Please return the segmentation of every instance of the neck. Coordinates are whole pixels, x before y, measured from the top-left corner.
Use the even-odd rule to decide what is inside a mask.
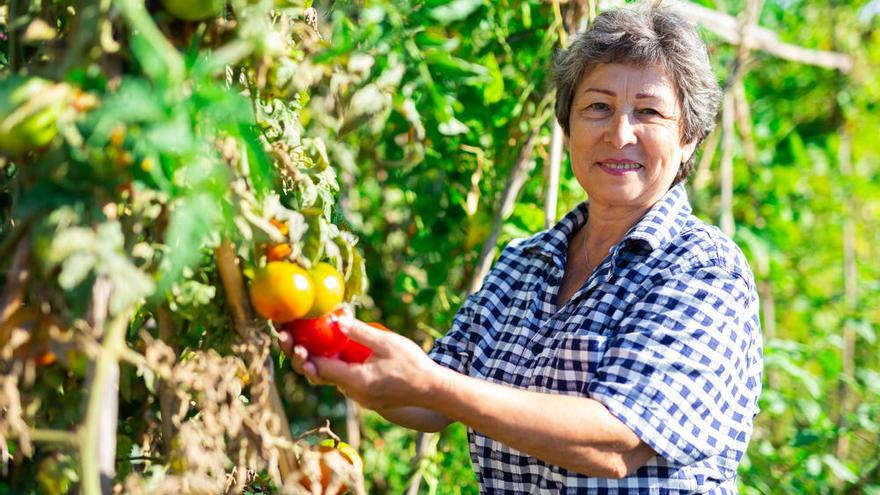
[[[581,229],[580,236],[586,236],[586,245],[588,252],[597,254],[595,263],[606,256],[610,248],[620,242],[626,233],[649,211],[652,205],[642,205],[621,207],[602,205],[591,201],[588,206],[588,223]]]

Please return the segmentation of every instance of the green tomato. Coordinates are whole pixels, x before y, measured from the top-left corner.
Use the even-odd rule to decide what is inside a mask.
[[[188,21],[196,21],[218,16],[223,13],[227,2],[226,0],[162,0],[162,4],[166,10],[177,18]]]
[[[57,120],[64,106],[63,100],[59,99],[54,102],[36,109],[32,112],[11,125],[6,121],[10,117],[18,118],[15,112],[25,104],[36,98],[43,97],[46,91],[52,87],[53,83],[44,79],[33,77],[14,76],[0,82],[0,152],[9,156],[21,156],[28,152],[42,147],[50,143],[57,133]]]

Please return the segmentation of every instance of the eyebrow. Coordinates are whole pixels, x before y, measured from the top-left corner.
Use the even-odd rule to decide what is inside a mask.
[[[596,92],[608,95],[613,97],[617,96],[615,92],[605,89],[588,87],[582,93],[592,92]],[[657,95],[649,93],[637,93],[635,96],[636,99],[656,99],[660,98]]]

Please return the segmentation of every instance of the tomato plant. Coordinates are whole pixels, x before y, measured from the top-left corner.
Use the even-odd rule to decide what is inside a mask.
[[[299,415],[301,397],[275,387],[298,378],[274,379],[275,373],[291,373],[271,357],[287,349],[272,324],[303,317],[314,306],[316,288],[306,267],[316,269],[322,313],[343,302],[354,305],[366,287],[364,260],[338,206],[337,164],[328,160],[327,145],[345,108],[328,109],[322,99],[346,100],[352,84],[364,76],[320,54],[328,49],[326,29],[310,3],[237,0],[162,1],[112,0],[84,9],[74,1],[15,2],[0,7],[0,354],[0,404],[0,470],[12,473],[0,483],[0,492],[27,493],[42,489],[60,493],[169,492],[186,485],[205,492],[303,490],[295,452],[308,438],[294,438],[292,428],[320,419],[315,410]],[[329,120],[307,129],[301,116],[319,106]]]

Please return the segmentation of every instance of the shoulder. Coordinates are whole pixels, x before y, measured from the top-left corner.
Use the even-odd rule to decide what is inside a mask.
[[[706,267],[720,268],[742,279],[750,288],[754,287],[755,279],[745,255],[736,242],[714,225],[709,225],[693,215],[689,219],[687,227],[682,231],[681,240],[682,244],[690,255],[690,260],[687,264],[693,268]]]
[[[522,274],[530,272],[532,267],[538,262],[538,256],[533,248],[535,242],[540,234],[530,237],[514,239],[504,246],[490,269],[483,278],[480,289],[476,293],[471,295],[471,299],[483,299],[488,296],[496,298],[510,292],[516,280],[521,278]]]
[[[513,239],[504,246],[496,262],[494,271],[500,268],[506,271],[527,267],[543,260],[550,255],[546,251],[547,246],[552,240],[552,231],[546,230],[530,236]]]
[[[739,246],[728,236],[715,226],[707,224],[695,216],[690,215],[684,227],[677,236],[664,246],[660,254],[669,264],[669,268],[672,273],[694,273],[704,271],[715,272],[719,271],[727,273],[743,282],[750,291],[754,288],[754,276],[746,258]]]
[[[653,291],[664,290],[674,287],[687,291],[707,285],[722,287],[725,292],[742,296],[743,301],[737,301],[751,306],[755,301],[756,290],[754,276],[743,252],[732,239],[715,226],[709,225],[692,215],[687,215],[677,230],[658,245],[652,247],[648,243],[635,241],[628,244],[615,257],[616,274],[626,281],[630,290],[637,299]]]

